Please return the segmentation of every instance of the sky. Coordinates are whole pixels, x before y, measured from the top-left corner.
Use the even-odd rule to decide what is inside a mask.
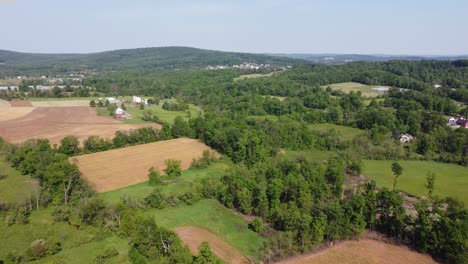
[[[468,55],[468,0],[462,0],[185,0],[22,0],[0,0],[0,49],[41,53],[86,53],[128,48],[168,46],[186,46],[216,50],[261,53],[315,53],[380,54],[421,55]]]

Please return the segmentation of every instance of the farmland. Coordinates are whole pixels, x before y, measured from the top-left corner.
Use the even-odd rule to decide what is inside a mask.
[[[164,101],[162,99],[158,105],[146,105],[144,111],[140,109],[139,105],[126,105],[126,111],[132,115],[131,119],[124,121],[124,123],[132,124],[147,123],[146,121],[142,120],[143,114],[146,111],[151,111],[153,115],[155,115],[162,121],[167,123],[172,124],[174,120],[177,116],[181,116],[184,120],[188,120],[187,115],[187,111],[190,111],[190,115],[194,118],[198,116],[200,111],[201,111],[199,107],[189,104],[189,110],[185,111],[169,111],[162,108]]]
[[[345,263],[392,264],[396,263],[401,264],[406,263],[429,264],[433,264],[437,263],[430,256],[411,251],[408,247],[388,244],[384,242],[368,239],[363,239],[365,240],[343,242],[317,253],[306,254],[278,262],[278,264],[312,264]]]
[[[436,174],[436,182],[434,194],[441,197],[455,197],[461,199],[468,206],[468,197],[466,193],[468,189],[468,168],[457,165],[440,163],[429,161],[398,161],[403,168],[403,173],[398,179],[397,188],[414,195],[419,196],[427,196],[427,192],[425,186],[427,173],[432,172]],[[391,188],[394,177],[391,168],[392,161],[364,160],[363,176],[375,180],[378,186]]]
[[[201,157],[203,150],[210,150],[207,146],[194,139],[182,138],[170,140],[163,141],[102,152],[79,156],[71,158],[71,161],[77,165],[82,173],[84,178],[99,192],[110,191],[138,183],[147,181],[148,170],[153,166],[161,171],[165,168],[165,160],[170,159],[180,160],[182,169],[188,169],[193,158]]]
[[[133,200],[141,200],[150,194],[155,188],[160,190],[164,193],[179,194],[191,189],[194,183],[199,183],[202,179],[211,178],[219,178],[228,167],[227,165],[221,162],[213,164],[207,168],[201,169],[191,169],[183,171],[180,177],[173,179],[164,179],[165,185],[159,186],[149,186],[147,181],[111,191],[99,193],[99,197],[112,204],[119,202],[122,197],[129,198]]]
[[[128,130],[151,126],[157,128],[161,126],[157,124],[150,124],[128,125],[114,119],[105,117],[97,116],[94,109],[89,107],[39,107],[34,109],[30,112],[22,115],[15,119],[0,121],[0,136],[6,140],[13,143],[19,143],[31,138],[47,138],[53,144],[58,144],[63,137],[70,135],[74,135],[81,141],[90,136],[96,135],[105,138],[112,138],[117,130]],[[12,107],[10,111],[15,112],[16,107]]]
[[[254,232],[248,229],[248,222],[242,216],[235,214],[215,200],[202,200],[190,206],[185,205],[159,210],[151,210],[146,213],[149,215],[154,216],[157,223],[164,227],[177,230],[176,228],[191,226],[207,230],[238,250],[243,254],[249,256],[255,256],[262,246],[264,239]]]
[[[379,95],[381,95],[382,94],[378,92],[371,89],[374,86],[370,86],[358,83],[352,82],[346,82],[344,83],[336,83],[328,85],[322,86],[324,88],[329,87],[333,90],[337,90],[341,91],[345,93],[349,93],[352,91],[356,92],[360,91],[364,97],[375,97]]]
[[[238,264],[243,264],[250,263],[249,259],[241,253],[236,249],[224,241],[214,234],[209,231],[205,229],[191,226],[186,227],[181,227],[174,229],[174,230],[185,244],[189,247],[191,251],[194,255],[198,254],[198,248],[202,242],[208,242],[213,252],[219,257],[227,263]]]

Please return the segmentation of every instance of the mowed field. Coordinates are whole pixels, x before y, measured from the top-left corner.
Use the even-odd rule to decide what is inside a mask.
[[[454,197],[460,199],[468,206],[468,168],[454,164],[441,163],[430,161],[398,161],[403,168],[403,173],[398,179],[397,184],[397,188],[411,194],[418,196],[427,196],[427,192],[425,186],[427,173],[432,172],[436,174],[435,188],[434,195],[441,197]],[[362,174],[366,177],[376,181],[377,186],[391,188],[393,183],[394,176],[391,170],[391,165],[393,161],[369,160],[365,160]]]
[[[165,168],[165,160],[172,159],[181,161],[181,165],[182,169],[188,169],[193,159],[201,157],[204,150],[209,150],[210,148],[197,140],[186,138],[180,138],[176,139],[118,149],[74,157],[69,159],[78,166],[84,177],[95,189],[98,192],[110,191],[146,181],[148,180],[148,171],[152,166],[158,169],[162,172]]]
[[[343,242],[317,253],[306,254],[278,262],[278,264],[327,264],[331,263],[368,264],[405,264],[409,263],[414,264],[433,264],[437,263],[430,256],[411,251],[408,247],[388,244],[384,242],[368,239],[363,239],[365,240]]]
[[[19,107],[1,108],[7,113],[11,113],[11,115],[0,115],[0,136],[6,140],[13,143],[20,143],[28,139],[35,138],[48,138],[51,144],[59,144],[61,139],[66,136],[71,135],[75,136],[82,141],[91,136],[95,135],[104,138],[113,138],[116,131],[126,131],[143,127],[149,127],[160,128],[159,124],[143,124],[129,125],[108,117],[97,116],[95,110],[90,107],[82,106],[84,107],[38,107],[27,109],[29,107]]]
[[[373,90],[371,88],[375,86],[370,86],[358,83],[352,82],[346,82],[344,83],[338,83],[321,86],[324,88],[330,86],[332,90],[337,90],[341,91],[345,93],[349,93],[352,91],[356,92],[359,91],[361,92],[363,96],[368,97],[375,97],[383,94]],[[381,87],[383,86],[378,86]]]

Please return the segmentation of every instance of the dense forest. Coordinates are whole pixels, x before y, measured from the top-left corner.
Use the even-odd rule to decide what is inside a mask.
[[[453,198],[441,198],[432,195],[433,185],[427,184],[428,196],[415,204],[417,215],[406,215],[403,197],[396,184],[401,169],[396,161],[392,166],[396,179],[393,189],[379,188],[371,181],[352,191],[343,189],[346,177],[362,174],[362,159],[395,160],[431,160],[468,166],[468,129],[447,127],[449,115],[468,115],[468,69],[466,61],[391,61],[370,63],[350,63],[342,65],[298,65],[268,77],[233,80],[245,72],[233,69],[212,71],[198,69],[107,72],[86,78],[79,89],[88,91],[89,95],[146,95],[155,101],[174,97],[180,104],[164,106],[168,110],[186,109],[185,103],[200,106],[204,114],[186,121],[178,117],[172,126],[164,124],[162,130],[142,129],[130,134],[118,133],[111,142],[91,136],[81,148],[75,138],[65,138],[60,146],[54,148],[45,140],[36,140],[17,146],[2,142],[1,149],[14,168],[41,181],[41,195],[18,205],[2,205],[2,211],[13,224],[22,224],[33,210],[53,206],[55,221],[67,221],[71,214],[78,215],[81,224],[105,228],[128,240],[131,246],[129,256],[132,263],[215,263],[219,261],[205,247],[206,254],[192,256],[173,232],[158,226],[153,220],[144,217],[144,210],[192,203],[203,198],[217,199],[225,206],[256,217],[251,224],[251,229],[268,238],[258,259],[267,263],[308,251],[326,242],[360,237],[366,229],[377,231],[448,263],[468,263],[468,211],[463,203]],[[176,197],[155,190],[140,204],[124,199],[117,205],[109,205],[94,197],[92,190],[80,179],[78,169],[67,160],[70,156],[162,140],[177,137],[189,137],[199,139],[228,158],[233,166],[218,179],[207,179],[202,185]],[[344,92],[331,89],[329,84],[352,81],[365,84],[391,86],[389,93],[366,99],[361,92]],[[327,150],[336,153],[323,162],[316,162],[300,157],[291,160],[279,154],[285,148],[293,150]],[[341,134],[333,130],[323,132],[309,131],[307,125],[329,123],[363,129],[365,133],[346,141]],[[60,94],[25,90],[20,92],[4,91],[1,96],[10,100],[20,96],[65,96]],[[38,257],[29,251],[25,254],[10,255],[8,261],[19,263]],[[409,143],[401,143],[399,139],[406,132],[417,138]]]

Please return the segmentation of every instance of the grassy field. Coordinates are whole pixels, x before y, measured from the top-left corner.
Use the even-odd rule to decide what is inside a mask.
[[[29,177],[21,174],[15,169],[10,167],[9,164],[0,157],[0,175],[4,175],[7,177],[0,180],[0,201],[11,203],[21,202],[24,198],[30,194],[33,194],[36,186],[35,181]]]
[[[325,123],[326,124],[313,124],[308,126],[311,130],[321,132],[326,132],[333,129],[337,131],[340,135],[341,134],[343,139],[346,140],[351,140],[355,138],[356,136],[361,135],[366,133],[365,131],[360,129],[346,126],[342,126],[338,125]]]
[[[101,193],[97,194],[106,201],[110,203],[116,203],[120,201],[121,197],[128,197],[137,200],[142,199],[151,193],[154,188],[158,188],[163,192],[167,193],[180,194],[190,189],[193,183],[199,182],[203,179],[210,177],[220,177],[223,171],[228,168],[228,165],[218,162],[204,169],[190,169],[182,172],[181,176],[175,179],[165,180],[166,185],[155,187],[149,186],[147,182],[140,183],[123,188],[108,192]]]
[[[4,221],[0,221],[0,241],[2,241],[2,247],[0,247],[0,259],[3,259],[10,252],[24,253],[33,241],[40,239],[54,239],[61,243],[62,247],[62,251],[55,255],[42,259],[35,263],[66,263],[94,263],[94,258],[105,251],[107,247],[112,245],[116,247],[120,254],[116,257],[112,259],[112,263],[127,263],[128,243],[112,234],[103,234],[100,228],[89,226],[83,226],[79,231],[66,223],[54,223],[51,215],[52,209],[42,209],[33,212],[29,218],[29,224],[7,226]]]
[[[273,76],[273,75],[278,72],[269,72],[271,73],[263,74],[249,74],[241,75],[235,78],[234,77],[234,81],[245,80],[243,79],[260,78]]]
[[[382,94],[378,92],[371,89],[374,86],[370,86],[358,83],[352,82],[346,82],[344,83],[338,83],[321,86],[324,88],[330,86],[332,90],[339,90],[345,93],[348,93],[352,91],[357,92],[357,91],[361,91],[362,95],[366,97],[375,97],[379,95],[381,95]]]
[[[215,200],[204,199],[190,206],[181,206],[159,210],[151,210],[146,213],[155,217],[157,223],[162,226],[171,229],[186,226],[193,226],[207,229],[243,253],[249,256],[256,256],[256,254],[262,247],[264,239],[254,232],[248,229],[248,222],[242,216],[235,214]]]
[[[159,104],[155,105],[145,106],[145,110],[140,110],[139,106],[126,105],[126,111],[132,115],[131,119],[124,121],[124,123],[134,124],[139,123],[148,123],[140,118],[144,117],[143,116],[144,111],[151,110],[153,114],[163,121],[172,124],[174,120],[177,116],[181,116],[186,120],[188,120],[187,111],[168,111],[163,109],[162,106],[165,100],[161,100]],[[189,110],[191,114],[191,117],[197,117],[202,109],[189,103]]]
[[[279,117],[274,115],[265,115],[261,116],[249,116],[246,118],[254,120],[262,121],[266,119],[271,120],[269,121],[275,122],[279,120]]]
[[[300,151],[286,150],[285,154],[284,154],[286,158],[294,159],[298,157],[304,157],[309,160],[312,161],[321,161],[325,160],[330,157],[334,157],[335,153],[331,151],[313,150]]]
[[[445,197],[450,196],[458,198],[468,205],[468,168],[453,164],[438,163],[431,161],[398,161],[403,168],[403,173],[399,178],[397,184],[397,188],[414,195],[419,196],[426,196],[427,194],[425,186],[426,178],[428,172],[434,172],[436,175],[435,190],[434,194],[441,197]],[[367,177],[375,180],[378,186],[391,188],[393,181],[393,174],[391,170],[391,165],[392,161],[365,160],[364,162],[363,175]]]

